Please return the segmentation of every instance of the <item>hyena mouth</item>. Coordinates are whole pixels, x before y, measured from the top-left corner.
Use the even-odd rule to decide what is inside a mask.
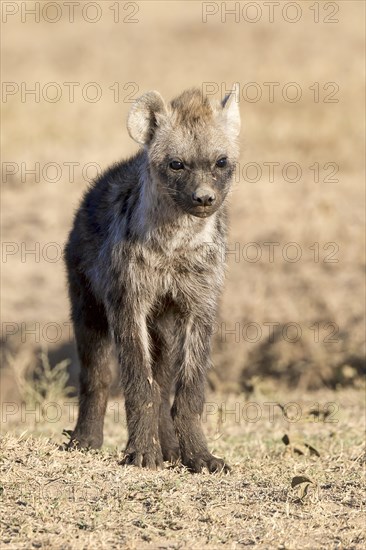
[[[207,207],[194,207],[196,208],[191,208],[188,213],[196,217],[202,218],[206,218],[210,216],[215,212],[216,212],[217,208]]]

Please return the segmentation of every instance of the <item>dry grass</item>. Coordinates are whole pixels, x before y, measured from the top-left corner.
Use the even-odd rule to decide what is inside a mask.
[[[73,408],[64,406],[62,419],[54,423],[42,420],[32,425],[29,414],[27,424],[13,417],[1,445],[1,471],[2,513],[0,545],[10,549],[47,548],[57,549],[118,548],[246,548],[310,549],[361,548],[366,544],[364,473],[365,462],[363,390],[346,390],[290,396],[301,410],[301,418],[294,423],[295,406],[287,407],[288,421],[278,406],[269,417],[269,403],[289,404],[289,396],[263,386],[250,397],[209,395],[204,417],[210,448],[232,464],[232,475],[191,474],[179,467],[153,472],[118,465],[122,457],[121,446],[126,440],[122,402],[109,402],[105,433],[106,446],[99,452],[61,452],[56,444],[62,442],[61,429],[71,427],[67,413]],[[292,489],[292,479],[303,475],[311,480],[306,494],[304,483]],[[331,416],[310,414],[316,401],[320,411],[331,410]],[[50,419],[55,412],[44,403],[43,409]],[[258,422],[247,421],[259,412],[263,415]],[[281,440],[286,433],[292,443],[286,447]],[[242,412],[240,418],[228,412],[234,410]],[[227,408],[219,413],[218,408],[223,401]],[[305,444],[313,447],[311,454]]]

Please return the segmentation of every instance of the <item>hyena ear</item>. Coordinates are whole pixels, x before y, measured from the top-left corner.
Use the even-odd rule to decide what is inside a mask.
[[[160,94],[156,91],[150,91],[143,95],[134,102],[130,110],[127,120],[127,128],[130,135],[137,143],[144,145],[150,142],[154,134],[155,129],[158,124],[158,117],[167,113],[166,105]]]
[[[222,107],[221,116],[224,121],[227,130],[230,135],[235,138],[239,135],[241,126],[239,106],[239,84],[235,83],[231,91],[225,97],[221,103],[221,109]]]

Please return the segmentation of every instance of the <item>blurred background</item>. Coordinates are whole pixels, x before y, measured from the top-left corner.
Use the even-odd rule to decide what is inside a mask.
[[[227,278],[214,338],[214,366],[210,379],[211,386],[226,392],[249,391],[260,379],[310,389],[358,384],[364,368],[364,75],[364,2],[230,2],[168,1],[96,2],[42,2],[2,2],[2,280],[2,400],[21,399],[21,379],[44,367],[47,353],[51,368],[68,359],[71,385],[77,385],[78,366],[70,321],[62,250],[81,196],[97,172],[137,151],[124,124],[132,101],[147,90],[157,89],[167,101],[193,85],[217,99],[223,97],[234,81],[240,84],[240,107],[242,120],[241,155],[231,199],[231,218]]]

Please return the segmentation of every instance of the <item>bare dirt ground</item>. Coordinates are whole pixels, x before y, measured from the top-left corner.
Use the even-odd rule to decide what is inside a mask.
[[[357,1],[282,3],[275,10],[272,23],[265,2],[239,2],[239,16],[224,15],[225,3],[192,1],[104,2],[83,12],[87,2],[80,2],[71,20],[66,2],[57,1],[62,18],[52,24],[59,11],[40,2],[39,22],[23,11],[35,2],[2,2],[2,138],[2,366],[1,375],[2,418],[1,463],[1,548],[218,548],[353,549],[365,547],[364,432],[364,284],[365,258],[364,237],[365,3]],[[187,87],[196,86],[218,98],[236,81],[241,85],[241,159],[231,199],[231,224],[227,279],[214,339],[214,363],[203,423],[213,451],[228,460],[233,468],[231,476],[192,475],[178,467],[154,473],[120,467],[126,436],[120,393],[109,404],[103,450],[89,454],[59,452],[62,430],[72,428],[76,418],[75,397],[65,397],[64,385],[76,384],[77,362],[69,320],[65,278],[61,254],[79,199],[96,171],[137,151],[124,126],[132,100],[149,89],[157,89],[168,101]],[[52,368],[38,358],[47,348]],[[66,372],[62,360],[71,360],[69,381]],[[298,404],[284,409],[272,404]],[[296,485],[299,475],[308,479]]]

